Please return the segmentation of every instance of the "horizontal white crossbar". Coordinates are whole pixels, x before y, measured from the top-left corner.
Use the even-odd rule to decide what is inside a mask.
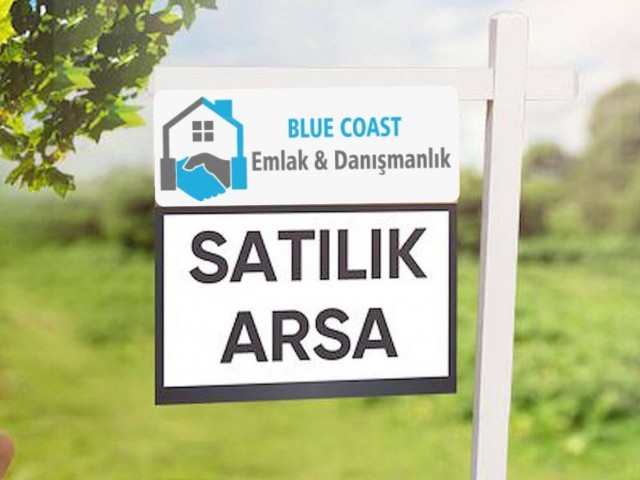
[[[406,86],[447,85],[456,87],[461,100],[471,101],[476,100],[486,101],[494,99],[494,73],[492,68],[337,68],[315,67],[306,68],[256,67],[232,67],[194,68],[157,68],[154,80],[155,90],[174,89],[250,88],[264,88],[364,86]],[[533,68],[528,70],[526,78],[526,100],[569,100],[576,97],[578,89],[578,79],[574,70],[562,68]]]

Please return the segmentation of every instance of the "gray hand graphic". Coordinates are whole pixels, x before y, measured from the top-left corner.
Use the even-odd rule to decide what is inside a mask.
[[[230,162],[209,153],[200,153],[189,158],[183,168],[188,171],[191,171],[201,165],[203,165],[206,170],[213,175],[228,189],[230,185]]]

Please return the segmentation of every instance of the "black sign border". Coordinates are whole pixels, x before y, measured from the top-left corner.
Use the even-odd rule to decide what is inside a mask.
[[[155,211],[155,293],[155,401],[157,405],[226,402],[358,397],[398,395],[455,393],[457,385],[457,273],[456,250],[456,204],[385,204],[381,205],[308,205],[195,207],[157,207]],[[449,375],[445,377],[421,377],[415,378],[277,383],[178,387],[167,387],[163,386],[164,370],[164,334],[163,311],[164,290],[163,281],[164,257],[164,216],[174,214],[240,214],[370,212],[386,212],[390,211],[445,211],[449,214]]]

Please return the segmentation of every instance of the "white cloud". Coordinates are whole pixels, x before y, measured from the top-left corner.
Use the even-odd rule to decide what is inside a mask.
[[[178,35],[164,64],[178,66],[251,65],[428,66],[483,66],[487,60],[487,30],[489,15],[498,10],[516,10],[527,14],[531,21],[530,64],[545,66],[573,66],[581,74],[581,94],[576,102],[554,103],[538,102],[528,105],[527,140],[553,138],[575,151],[583,147],[589,110],[595,98],[615,83],[628,78],[640,78],[640,63],[637,58],[640,47],[640,30],[636,27],[640,14],[640,2],[635,0],[509,0],[494,2],[467,1],[381,0],[328,0],[311,2],[296,0],[220,0],[218,11],[202,13],[191,31]],[[150,127],[113,133],[98,147],[83,147],[69,165],[73,171],[82,174],[101,172],[113,165],[133,163],[152,165]],[[484,105],[467,103],[463,108],[462,144],[463,162],[480,165],[483,151]]]

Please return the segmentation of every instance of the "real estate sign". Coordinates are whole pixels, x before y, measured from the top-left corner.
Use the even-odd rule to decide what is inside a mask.
[[[455,204],[459,194],[458,103],[456,91],[448,87],[369,87],[355,88],[262,89],[158,91],[154,109],[157,221],[157,403],[169,403],[455,392]]]

